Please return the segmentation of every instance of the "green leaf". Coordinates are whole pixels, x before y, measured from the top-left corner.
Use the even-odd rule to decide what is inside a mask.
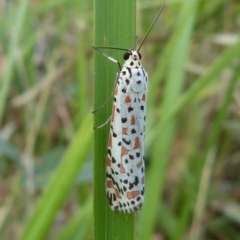
[[[89,153],[92,142],[92,117],[89,113],[85,118],[75,136],[71,144],[67,150],[59,166],[47,187],[44,193],[39,200],[38,204],[28,222],[26,226],[20,239],[25,240],[40,240],[45,239],[49,229],[59,209],[62,205],[74,182],[79,171],[83,165],[84,161]]]

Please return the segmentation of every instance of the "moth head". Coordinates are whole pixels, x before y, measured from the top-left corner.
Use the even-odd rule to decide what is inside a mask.
[[[125,52],[123,56],[123,59],[126,60],[130,59],[131,58],[134,60],[141,60],[141,56],[140,52],[139,52],[135,50],[130,50],[126,52]]]

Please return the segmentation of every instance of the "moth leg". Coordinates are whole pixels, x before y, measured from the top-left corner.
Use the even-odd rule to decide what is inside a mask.
[[[99,51],[100,53],[111,61],[118,65],[119,71],[120,73],[122,69],[122,68],[120,64],[120,62],[113,58],[108,55],[99,49],[99,48],[92,46],[95,50]]]
[[[111,61],[118,65],[119,71],[117,74],[117,77],[116,77],[114,86],[109,98],[107,99],[105,103],[104,103],[100,106],[91,112],[94,113],[98,111],[104,107],[111,99],[113,95],[115,87],[116,87],[116,84],[119,77],[120,73],[122,69],[120,64],[119,61],[118,61],[115,59],[109,56],[103,52],[98,48],[93,46],[94,49],[100,52],[100,53]]]
[[[112,116],[110,116],[105,123],[102,124],[96,127],[93,127],[94,130],[100,129],[101,128],[107,124],[111,119]]]

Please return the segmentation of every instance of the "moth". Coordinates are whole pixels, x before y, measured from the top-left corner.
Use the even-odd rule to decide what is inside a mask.
[[[146,104],[148,84],[148,75],[141,63],[141,57],[140,50],[149,33],[159,17],[165,3],[165,0],[156,17],[141,42],[137,50],[131,49],[108,47],[92,47],[113,62],[119,66],[119,73],[117,74],[116,85],[114,91],[114,98],[111,117],[110,119],[111,123],[108,144],[106,164],[106,193],[108,202],[111,209],[122,213],[132,213],[140,210],[144,202],[145,175],[144,152],[145,129],[146,115]],[[122,67],[118,61],[101,51],[102,48],[122,50],[125,51],[123,58],[125,61]]]

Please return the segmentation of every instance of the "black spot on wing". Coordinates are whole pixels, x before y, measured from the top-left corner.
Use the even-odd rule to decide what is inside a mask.
[[[123,142],[128,145],[132,142],[130,140],[128,141],[124,138],[123,137]]]
[[[127,67],[126,69],[128,70],[130,77],[131,78],[132,77],[132,73],[131,68]]]
[[[122,123],[126,123],[127,122],[127,118],[123,118],[121,119]]]
[[[129,106],[131,107],[128,107],[128,113],[132,112],[133,111],[133,107]]]
[[[135,134],[136,132],[135,128],[134,130],[133,128],[131,131],[132,134]]]

